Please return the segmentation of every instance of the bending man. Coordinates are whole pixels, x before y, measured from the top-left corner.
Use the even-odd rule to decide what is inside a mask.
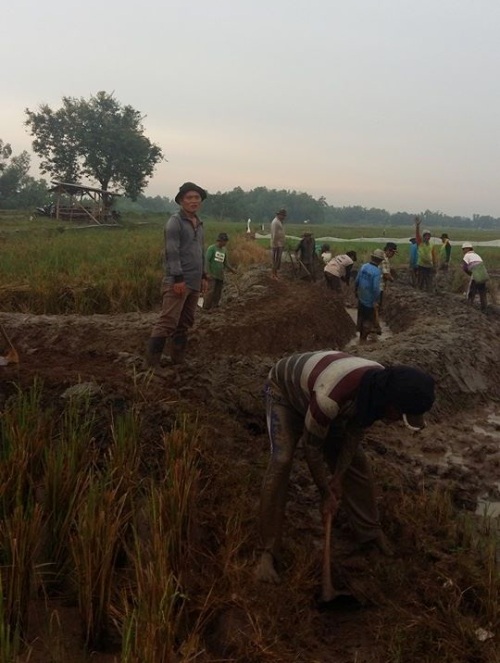
[[[266,386],[266,403],[267,425],[271,446],[271,456],[262,487],[260,509],[262,548],[256,571],[257,578],[270,582],[279,582],[279,577],[274,566],[280,545],[289,478],[295,448],[301,439],[309,469],[320,493],[324,511],[339,501],[343,491],[343,503],[357,539],[362,543],[373,542],[384,552],[389,552],[380,524],[370,466],[360,446],[365,429],[379,419],[389,422],[403,419],[408,427],[418,431],[424,426],[423,413],[430,409],[434,401],[434,379],[418,369],[405,366],[385,367],[379,363],[337,351],[324,351],[292,355],[282,359],[271,369]],[[334,482],[329,476],[328,465],[334,469]]]

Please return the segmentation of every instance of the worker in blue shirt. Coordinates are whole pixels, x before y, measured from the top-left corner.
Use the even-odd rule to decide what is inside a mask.
[[[357,329],[360,334],[360,343],[365,343],[369,334],[375,332],[380,333],[380,327],[378,319],[378,305],[380,297],[381,271],[379,267],[385,257],[384,252],[380,249],[375,249],[371,255],[370,262],[362,265],[356,278],[355,285],[355,293],[358,300]]]

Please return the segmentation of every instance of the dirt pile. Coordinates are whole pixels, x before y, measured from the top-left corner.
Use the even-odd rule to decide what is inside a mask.
[[[80,382],[94,382],[104,395],[134,400],[139,389],[149,402],[170,400],[196,409],[208,407],[223,414],[230,413],[245,429],[262,433],[264,429],[262,387],[269,369],[278,358],[293,352],[344,347],[355,335],[355,325],[343,307],[322,282],[312,283],[291,277],[272,282],[268,270],[258,266],[227,282],[222,308],[207,312],[200,309],[190,341],[189,365],[180,373],[167,370],[164,376],[146,378],[142,359],[144,346],[156,314],[38,316],[23,314],[0,314],[0,318],[21,356],[21,365],[2,368],[0,378],[5,394],[11,389],[7,384],[13,382],[27,387],[36,376],[52,389],[60,392]],[[481,407],[500,397],[500,316],[494,311],[487,316],[466,306],[462,297],[445,292],[430,297],[409,287],[401,280],[386,293],[383,316],[394,334],[385,340],[360,347],[350,345],[348,350],[389,365],[399,363],[415,365],[432,374],[437,379],[437,401],[428,419],[437,425],[425,434],[437,438],[436,448],[444,447],[443,454],[453,454],[453,446],[465,449],[470,442],[470,430],[484,418]],[[386,430],[379,435],[383,447],[393,434]],[[453,445],[447,437],[455,425],[463,436],[454,434]],[[406,434],[398,431],[397,435],[403,440]],[[443,433],[443,416],[448,424]]]

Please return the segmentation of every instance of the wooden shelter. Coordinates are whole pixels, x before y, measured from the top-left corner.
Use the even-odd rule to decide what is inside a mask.
[[[105,223],[117,223],[117,215],[112,209],[113,198],[120,196],[120,194],[91,187],[77,184],[52,181],[53,187],[49,190],[56,194],[56,199],[52,207],[51,215],[59,220],[70,220],[89,221],[98,225]]]

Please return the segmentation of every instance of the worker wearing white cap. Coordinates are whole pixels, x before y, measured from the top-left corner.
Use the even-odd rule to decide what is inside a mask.
[[[462,267],[465,273],[470,275],[470,279],[467,294],[468,303],[472,305],[477,294],[479,295],[481,311],[485,312],[487,305],[487,288],[486,284],[489,279],[488,273],[481,257],[474,251],[473,246],[470,242],[464,242],[462,245],[463,258]]]

